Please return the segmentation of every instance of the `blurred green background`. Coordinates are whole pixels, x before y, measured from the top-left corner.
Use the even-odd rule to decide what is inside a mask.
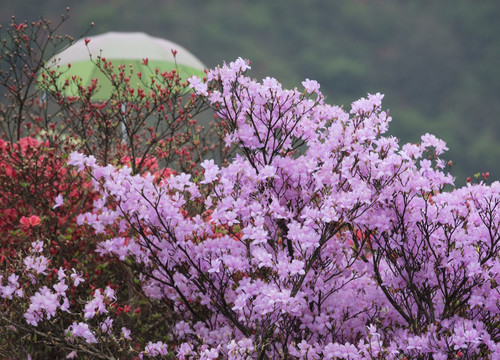
[[[500,0],[442,0],[438,1],[368,0],[323,1],[319,0],[106,0],[2,0],[0,7],[0,24],[8,25],[13,14],[17,20],[34,20],[41,16],[57,19],[67,6],[71,7],[71,18],[61,31],[77,38],[87,30],[91,22],[96,23],[87,36],[109,31],[142,31],[174,41],[185,47],[210,67],[241,57],[252,60],[251,76],[260,79],[266,76],[274,76],[287,87],[299,87],[304,78],[315,79],[320,83],[329,103],[348,106],[353,101],[369,92],[385,93],[384,106],[390,108],[393,119],[390,132],[404,141],[417,142],[422,134],[430,132],[445,140],[451,150],[444,156],[453,162],[452,174],[457,177],[456,185],[463,185],[467,176],[489,170],[492,181],[500,178]]]

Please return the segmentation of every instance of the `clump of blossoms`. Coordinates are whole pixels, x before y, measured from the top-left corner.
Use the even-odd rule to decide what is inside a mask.
[[[46,256],[48,247],[46,242],[38,240],[32,242],[26,253],[19,256],[18,260],[11,262],[7,278],[7,272],[0,272],[0,320],[8,325],[10,331],[2,328],[2,334],[9,337],[13,336],[17,333],[29,333],[28,337],[34,337],[32,346],[38,340],[57,347],[61,353],[71,358],[81,354],[87,356],[95,356],[101,351],[119,350],[129,344],[130,331],[125,327],[114,324],[113,314],[116,298],[114,290],[109,286],[103,289],[94,289],[87,299],[75,299],[75,291],[85,283],[84,275],[73,268],[53,268],[51,258]],[[47,354],[36,346],[24,348],[22,340],[14,346],[22,347],[17,352],[28,356],[34,351],[40,354]],[[114,358],[103,354],[100,358]],[[6,353],[7,349],[3,347],[2,354]]]
[[[250,64],[240,59],[207,72],[207,83],[191,78],[192,87],[213,107],[225,132],[226,147],[237,147],[238,154],[224,167],[205,159],[201,179],[183,173],[158,182],[151,176],[133,176],[130,167],[99,166],[94,158],[73,152],[69,163],[90,172],[102,200],[93,212],[80,217],[99,232],[112,229],[114,235],[100,245],[99,251],[136,264],[141,270],[143,292],[168,308],[172,331],[170,343],[151,342],[144,351],[151,356],[166,356],[168,345],[174,346],[178,359],[499,359],[500,349],[500,183],[472,185],[445,193],[443,187],[454,184],[440,156],[446,149],[444,142],[426,133],[418,144],[399,145],[397,139],[384,135],[392,118],[382,109],[380,93],[353,102],[350,112],[325,103],[317,82],[306,79],[303,91],[285,89],[272,77],[258,82],[244,75]]]

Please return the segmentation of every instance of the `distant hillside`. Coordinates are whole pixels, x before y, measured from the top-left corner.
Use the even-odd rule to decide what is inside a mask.
[[[406,141],[416,142],[424,132],[431,132],[446,140],[451,150],[447,157],[453,160],[457,184],[463,184],[465,177],[478,172],[490,171],[492,179],[500,179],[500,66],[500,1],[444,0],[433,2],[420,2],[392,0],[309,1],[291,0],[233,0],[229,1],[203,0],[142,0],[103,1],[97,0],[72,1],[52,0],[4,0],[0,6],[0,23],[7,24],[14,13],[19,19],[34,19],[41,14],[56,18],[69,5],[73,17],[64,30],[74,36],[82,35],[91,21],[95,22],[91,35],[111,30],[142,31],[170,39],[183,45],[210,66],[242,56],[253,61],[253,77],[273,76],[289,87],[299,86],[305,77],[317,79],[331,103],[348,105],[353,100],[370,92],[386,93],[385,103],[394,118],[390,132]]]

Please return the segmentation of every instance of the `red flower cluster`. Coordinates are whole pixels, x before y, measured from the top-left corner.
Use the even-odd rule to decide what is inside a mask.
[[[27,228],[34,227],[40,225],[40,219],[38,216],[34,215],[33,216],[27,217],[23,216],[20,220],[20,224],[21,224],[23,228]]]

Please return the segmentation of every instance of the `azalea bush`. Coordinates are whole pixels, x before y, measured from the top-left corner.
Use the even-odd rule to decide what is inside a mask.
[[[206,104],[188,89],[186,82],[182,83],[180,74],[175,70],[161,72],[157,69],[150,69],[150,75],[134,74],[133,70],[121,65],[116,69],[112,62],[100,56],[94,60],[95,67],[108,78],[112,85],[112,90],[105,101],[94,101],[94,95],[101,89],[96,78],[90,85],[84,86],[79,78],[73,76],[66,79],[64,73],[56,62],[47,64],[47,71],[43,72],[39,86],[46,91],[50,98],[59,108],[62,127],[69,136],[82,140],[80,144],[83,151],[94,156],[103,163],[112,163],[116,165],[129,164],[134,173],[157,170],[159,165],[162,168],[173,168],[187,172],[195,172],[204,155],[214,151],[217,135],[215,131],[206,134],[197,123],[196,116],[208,109]],[[142,82],[134,86],[130,80],[132,76],[137,76]],[[77,94],[69,96],[72,89],[78,89]],[[207,142],[208,136],[214,141],[210,146]],[[144,67],[148,66],[145,58]],[[61,78],[65,79],[63,84]]]
[[[499,315],[500,183],[469,185],[446,193],[443,189],[454,181],[446,171],[447,163],[440,157],[446,149],[444,142],[426,133],[418,144],[399,144],[396,138],[384,136],[391,119],[381,106],[382,95],[375,94],[354,102],[349,112],[326,104],[316,81],[304,80],[304,91],[283,89],[275,79],[267,78],[260,83],[244,75],[250,65],[242,59],[207,72],[207,83],[193,77],[190,82],[197,94],[208,101],[226,130],[226,147],[236,146],[240,151],[227,165],[220,166],[210,159],[202,162],[203,176],[196,178],[184,173],[157,183],[152,176],[137,176],[127,167],[118,169],[97,164],[94,158],[73,152],[69,164],[91,174],[102,202],[83,217],[85,222],[101,232],[113,230],[113,235],[99,245],[98,251],[135,264],[141,269],[141,284],[145,294],[166,307],[173,330],[167,342],[152,342],[145,350],[148,355],[168,356],[172,345],[177,358],[282,359],[453,359],[498,359],[500,330]]]

